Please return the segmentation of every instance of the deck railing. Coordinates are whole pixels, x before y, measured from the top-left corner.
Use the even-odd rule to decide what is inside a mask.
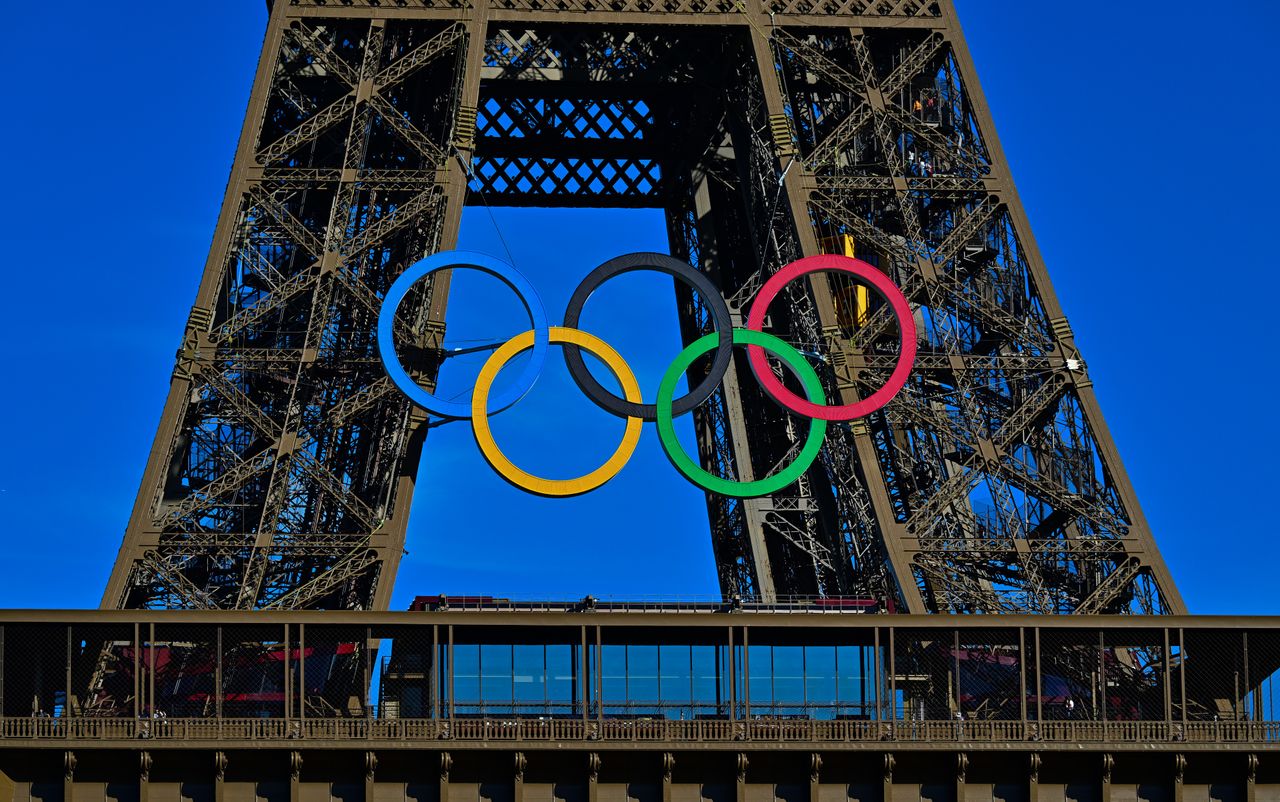
[[[186,741],[368,741],[389,742],[460,741],[464,742],[571,741],[702,743],[739,741],[836,743],[849,742],[951,743],[1121,743],[1144,744],[1179,743],[1269,744],[1280,748],[1280,722],[1058,721],[897,721],[762,719],[743,720],[581,719],[385,719],[365,718],[283,719],[247,718],[178,718],[168,719],[0,717],[0,741],[108,741],[131,740]]]

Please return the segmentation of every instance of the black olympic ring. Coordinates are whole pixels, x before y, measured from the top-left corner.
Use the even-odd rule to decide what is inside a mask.
[[[709,309],[718,333],[718,343],[714,360],[706,377],[692,390],[672,403],[672,414],[678,416],[687,413],[705,401],[718,387],[732,360],[733,342],[733,325],[728,307],[718,289],[705,275],[687,263],[665,254],[642,252],[619,256],[603,263],[587,275],[573,293],[565,312],[564,327],[577,330],[582,309],[592,293],[607,280],[621,274],[639,270],[652,270],[673,276],[692,288]],[[622,399],[605,389],[594,377],[585,364],[579,346],[565,343],[562,347],[567,366],[574,381],[587,397],[603,409],[619,417],[633,417],[648,421],[657,421],[657,404],[635,403]]]

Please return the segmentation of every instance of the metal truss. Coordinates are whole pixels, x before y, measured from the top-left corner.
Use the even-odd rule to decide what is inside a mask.
[[[902,287],[916,313],[920,355],[910,383],[889,406],[865,421],[830,427],[820,460],[786,493],[760,499],[706,498],[722,592],[768,599],[791,594],[874,597],[888,609],[916,612],[1180,612],[1183,606],[1157,550],[1097,407],[1087,372],[1028,229],[950,5],[916,0],[359,0],[293,0],[273,7],[264,55],[209,263],[178,356],[170,397],[104,606],[275,609],[385,607],[400,554],[426,421],[384,379],[374,348],[375,319],[384,291],[407,264],[454,243],[463,205],[660,207],[666,213],[672,252],[708,273],[739,317],[769,274],[797,257],[836,248],[875,264]],[[771,310],[770,328],[815,359],[831,397],[849,402],[878,388],[895,364],[898,334],[889,310],[838,279],[819,276],[790,288]],[[762,394],[740,353],[718,392],[694,413],[702,466],[726,477],[749,479],[772,473],[798,451],[805,427]],[[448,278],[440,277],[408,299],[397,322],[399,349],[419,381],[431,386],[441,360]],[[690,342],[711,325],[701,299],[677,287],[683,338]]]
[[[449,177],[448,158],[466,30],[461,24],[333,20],[285,20],[277,14],[268,31],[267,46],[214,246],[179,356],[169,400],[126,537],[104,599],[104,606],[197,608],[370,608],[384,605],[402,542],[421,421],[384,378],[374,350],[373,330],[382,294],[404,266],[440,247]],[[421,356],[415,366],[430,380],[442,306],[424,291],[400,309],[405,337]]]
[[[901,285],[915,309],[922,355],[909,385],[885,410],[870,418],[864,434],[875,464],[862,463],[883,485],[876,514],[898,546],[898,574],[909,607],[942,612],[1164,612],[1181,610],[1181,600],[1157,551],[1102,421],[1086,370],[1028,234],[959,32],[955,25],[940,31],[881,29],[779,29],[769,32],[780,105],[794,133],[798,164],[792,167],[796,218],[812,224],[819,237],[844,237]],[[823,332],[834,385],[851,397],[874,391],[890,372],[897,330],[886,307],[861,322],[838,321]]]

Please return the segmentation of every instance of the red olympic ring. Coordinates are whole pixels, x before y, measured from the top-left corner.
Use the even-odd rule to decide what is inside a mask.
[[[814,272],[829,271],[848,273],[861,279],[874,289],[887,301],[897,320],[900,332],[900,351],[894,371],[884,386],[867,398],[848,405],[834,406],[813,403],[789,391],[769,367],[763,347],[748,345],[749,364],[761,386],[781,406],[804,416],[832,422],[847,421],[866,416],[887,404],[904,386],[912,369],[917,351],[916,332],[914,318],[907,300],[899,288],[885,275],[866,262],[841,255],[825,254],[806,257],[789,263],[766,281],[752,305],[746,324],[747,329],[762,332],[768,307],[784,286],[795,279]]]

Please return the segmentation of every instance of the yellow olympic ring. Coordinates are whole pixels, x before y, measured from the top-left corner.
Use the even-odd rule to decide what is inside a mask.
[[[535,332],[531,330],[513,337],[494,352],[481,369],[475,385],[472,401],[472,420],[475,439],[482,453],[493,469],[510,483],[524,490],[546,496],[565,497],[586,493],[604,484],[615,476],[629,460],[639,442],[643,420],[638,417],[628,417],[622,441],[611,457],[602,466],[587,474],[573,479],[555,480],[533,476],[514,465],[499,449],[489,428],[487,402],[493,381],[506,362],[518,354],[533,347]],[[551,326],[548,342],[576,345],[595,355],[606,365],[621,385],[626,400],[638,404],[642,399],[638,382],[620,355],[599,338],[578,329]]]

